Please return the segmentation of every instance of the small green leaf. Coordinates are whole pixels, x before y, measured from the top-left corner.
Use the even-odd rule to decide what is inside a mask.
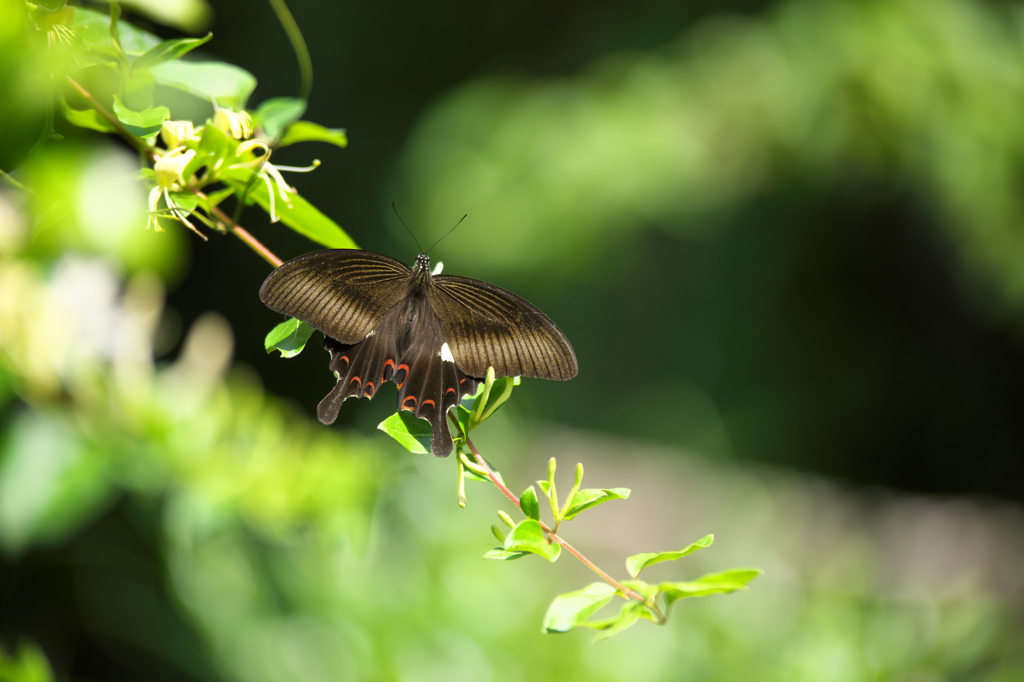
[[[355,242],[333,221],[300,196],[296,194],[289,194],[290,207],[277,194],[275,197],[275,210],[284,224],[311,240],[329,248],[357,248]],[[248,197],[270,213],[270,199],[266,184],[260,180],[251,188]],[[230,184],[243,191],[246,183],[231,179]]]
[[[179,59],[187,53],[209,41],[212,37],[213,33],[209,33],[205,36],[200,38],[186,38],[166,40],[151,48],[133,61],[133,70],[158,64],[167,61]]]
[[[256,79],[251,73],[232,64],[214,61],[194,61],[172,60],[153,65],[151,71],[157,83],[186,91],[206,101],[215,100],[219,106],[239,110],[244,108],[246,101],[256,85]]]
[[[504,543],[505,541],[505,535],[497,525],[493,524],[492,523],[491,528],[492,533],[499,542]]]
[[[119,4],[116,0],[109,0],[110,4],[110,16],[109,33],[111,41],[118,50],[124,52],[120,42],[118,22],[121,12]]]
[[[186,217],[194,211],[198,204],[198,200],[195,195],[190,192],[170,192],[169,195],[176,206],[183,212]]]
[[[397,441],[404,447],[411,452],[419,454],[429,454],[432,434],[432,428],[429,421],[416,418],[410,411],[402,410],[393,414],[379,424],[377,428],[385,432]]]
[[[540,516],[538,499],[534,488],[531,484],[524,492],[519,499],[521,509],[526,516],[532,519],[539,521]]]
[[[632,491],[626,488],[615,488],[613,489],[587,489],[577,490],[568,506],[568,508],[563,519],[570,520],[580,513],[588,509],[608,501],[616,499],[627,499]]]
[[[625,604],[617,617],[599,622],[582,624],[585,626],[600,630],[599,634],[595,637],[594,642],[595,643],[616,635],[634,625],[639,620],[645,609],[644,604],[640,602],[632,601],[629,603]]]
[[[345,129],[335,129],[327,128],[318,124],[306,121],[295,121],[287,130],[277,146],[282,147],[300,142],[315,141],[330,143],[342,148],[347,147],[347,138]]]
[[[627,570],[632,577],[636,578],[643,569],[660,562],[677,560],[700,549],[708,547],[713,543],[714,535],[708,535],[679,551],[655,553],[643,553],[631,556],[626,559]]]
[[[555,633],[566,632],[581,625],[615,596],[616,589],[604,582],[595,582],[580,590],[559,595],[551,602],[545,615],[542,626],[542,632],[549,633]]]
[[[71,108],[62,96],[60,102],[62,112],[66,120],[70,123],[76,126],[105,133],[117,132],[118,129],[107,119],[94,109],[78,110]]]
[[[691,597],[699,597],[714,594],[725,594],[741,590],[746,590],[749,583],[764,572],[759,569],[731,569],[723,572],[705,575],[695,581],[681,582],[666,582],[659,585],[660,592],[664,594],[667,606],[680,599]]]
[[[164,120],[170,119],[170,111],[165,107],[153,107],[141,112],[134,111],[126,107],[117,95],[114,95],[113,109],[116,116],[129,132],[139,137],[146,138],[152,138],[160,132]]]
[[[254,125],[261,128],[267,137],[274,139],[280,136],[296,121],[306,112],[307,104],[305,99],[293,97],[277,97],[263,101],[253,115]],[[279,142],[277,146],[282,146]]]
[[[290,358],[296,356],[301,352],[315,330],[311,325],[294,318],[290,318],[270,331],[265,338],[265,348],[268,354],[276,350],[280,351],[283,358]]]
[[[55,679],[52,669],[46,656],[42,649],[35,643],[27,640],[19,640],[16,656],[9,657],[3,648],[0,648],[0,680],[7,682],[51,682]]]
[[[527,519],[516,526],[505,539],[505,550],[519,552],[530,552],[542,556],[552,562],[556,561],[561,551],[561,546],[555,543],[548,544],[546,536],[538,521],[533,519]]]
[[[514,560],[522,558],[530,554],[527,552],[509,551],[501,548],[496,548],[486,552],[482,557],[483,559],[504,560]]]

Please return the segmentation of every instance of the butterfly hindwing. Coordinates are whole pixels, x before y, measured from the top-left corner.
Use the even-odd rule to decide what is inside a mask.
[[[431,278],[430,303],[441,321],[452,354],[461,369],[468,374],[483,377],[490,366],[494,366],[496,376],[521,376],[568,381],[577,374],[578,366],[573,349],[563,334],[545,314],[528,302],[512,293],[485,282],[456,276],[439,275]]]
[[[306,322],[342,343],[349,344],[359,343],[373,329],[384,314],[406,295],[411,271],[408,266],[392,258],[371,252],[345,249],[313,252],[289,261],[274,270],[261,287],[260,298],[269,308]]]
[[[447,411],[457,404],[463,394],[475,392],[479,382],[460,371],[446,347],[441,323],[422,299],[414,299],[393,307],[381,320],[377,327],[359,344],[344,344],[325,336],[324,347],[331,353],[330,368],[337,376],[336,386],[318,405],[318,418],[325,424],[333,423],[344,401],[350,397],[373,399],[384,381],[393,381],[398,388],[397,408],[411,411],[416,417],[428,420],[432,426],[431,452],[439,457],[446,457],[453,449],[453,441],[446,420]]]

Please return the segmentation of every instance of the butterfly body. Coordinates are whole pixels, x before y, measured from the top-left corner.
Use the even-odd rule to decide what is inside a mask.
[[[438,456],[447,456],[454,445],[444,416],[466,394],[472,394],[491,366],[497,377],[517,375],[562,380],[573,378],[578,368],[574,352],[566,337],[541,311],[514,294],[481,281],[446,275],[431,275],[428,256],[420,254],[412,268],[388,256],[360,250],[318,251],[286,262],[269,275],[260,290],[261,300],[270,308],[306,322],[325,333],[324,347],[331,355],[329,367],[338,376],[336,386],[318,406],[318,418],[325,424],[333,423],[345,399],[352,397],[373,397],[386,380],[398,386],[398,406],[432,422],[431,451]]]

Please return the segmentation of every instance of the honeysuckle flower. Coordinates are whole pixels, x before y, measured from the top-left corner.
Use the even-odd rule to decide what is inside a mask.
[[[244,140],[250,138],[254,132],[254,128],[252,120],[249,114],[245,111],[237,112],[217,107],[215,111],[213,119],[213,124],[223,132],[238,140]]]
[[[235,152],[238,157],[245,158],[250,155],[255,156],[251,160],[235,163],[229,168],[244,168],[252,170],[266,185],[268,192],[270,204],[269,210],[271,222],[278,222],[280,217],[276,210],[275,187],[280,198],[288,207],[292,208],[290,194],[297,194],[297,190],[287,184],[280,171],[295,172],[309,172],[319,166],[320,161],[315,159],[309,167],[282,166],[273,164],[269,161],[272,150],[266,143],[258,140],[248,140],[239,144]]]
[[[170,195],[170,191],[179,191],[183,189],[185,184],[182,174],[189,163],[196,155],[196,151],[187,149],[182,145],[165,154],[155,162],[154,167],[156,186],[149,192],[148,205],[150,213],[147,229],[151,226],[157,230],[161,229],[156,214],[158,210],[159,201],[162,196],[172,217],[183,223],[205,240],[206,238],[187,218],[188,211],[177,204]]]
[[[180,121],[164,121],[161,129],[160,136],[168,150],[174,150],[179,147],[184,146],[186,142],[197,139],[192,121],[184,120]]]

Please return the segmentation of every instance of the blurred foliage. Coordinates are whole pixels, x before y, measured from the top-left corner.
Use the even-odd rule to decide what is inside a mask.
[[[712,467],[582,433],[532,441],[514,407],[498,413],[483,441],[509,477],[542,466],[550,454],[586,461],[595,483],[628,482],[635,495],[614,505],[639,514],[609,526],[608,504],[580,518],[592,531],[581,540],[619,555],[652,546],[679,547],[713,527],[721,538],[722,558],[694,554],[691,578],[737,562],[765,565],[767,574],[749,594],[680,604],[672,623],[591,646],[585,633],[543,638],[538,629],[552,592],[576,589],[590,574],[555,575],[538,561],[506,565],[478,560],[491,541],[477,512],[491,508],[474,489],[468,512],[455,505],[452,470],[430,458],[389,457],[390,442],[320,428],[295,406],[266,394],[249,368],[231,364],[232,336],[225,319],[211,313],[195,320],[174,360],[176,313],[163,307],[164,291],[184,276],[188,258],[182,230],[145,231],[145,184],[134,179],[135,160],[123,150],[78,133],[49,140],[47,62],[25,47],[20,2],[0,0],[0,160],[28,190],[0,185],[0,680],[94,679],[225,680],[449,679],[964,680],[1021,680],[1023,521],[1018,507],[852,494],[820,481]],[[836,3],[786,5],[765,20],[712,23],[676,48],[616,57],[583,76],[540,85],[497,79],[456,92],[423,127],[406,167],[422,224],[447,224],[454,204],[488,227],[444,246],[469,251],[494,272],[543,267],[572,274],[643,224],[696,234],[778,182],[825,184],[843,175],[911,185],[927,202],[970,268],[982,268],[1012,306],[1020,298],[1014,186],[1017,5]],[[198,245],[200,267],[192,307],[219,307],[239,327],[255,291],[244,277],[215,285],[214,270],[233,273],[231,259],[252,258],[236,245]],[[687,404],[655,391],[656,413],[637,412],[674,428],[681,411],[713,431],[723,423],[705,389],[694,384]],[[652,524],[643,500],[655,500],[666,522]],[[261,334],[241,338],[262,355]]]
[[[467,230],[447,248],[496,272],[528,267],[575,271],[593,264],[594,252],[619,244],[625,234],[648,224],[689,231],[707,229],[710,217],[790,181],[823,187],[844,179],[877,178],[895,186],[910,185],[931,206],[967,266],[998,287],[1014,309],[1024,302],[1024,240],[1019,229],[1024,213],[1018,185],[1024,138],[1018,115],[1024,86],[1024,16],[1017,5],[992,6],[965,0],[879,0],[868,2],[787,2],[762,20],[722,19],[706,23],[676,44],[650,53],[612,55],[575,78],[538,81],[495,78],[475,80],[451,93],[421,124],[404,159],[404,180],[418,224],[449,223],[452,205],[462,206],[487,229]]]

